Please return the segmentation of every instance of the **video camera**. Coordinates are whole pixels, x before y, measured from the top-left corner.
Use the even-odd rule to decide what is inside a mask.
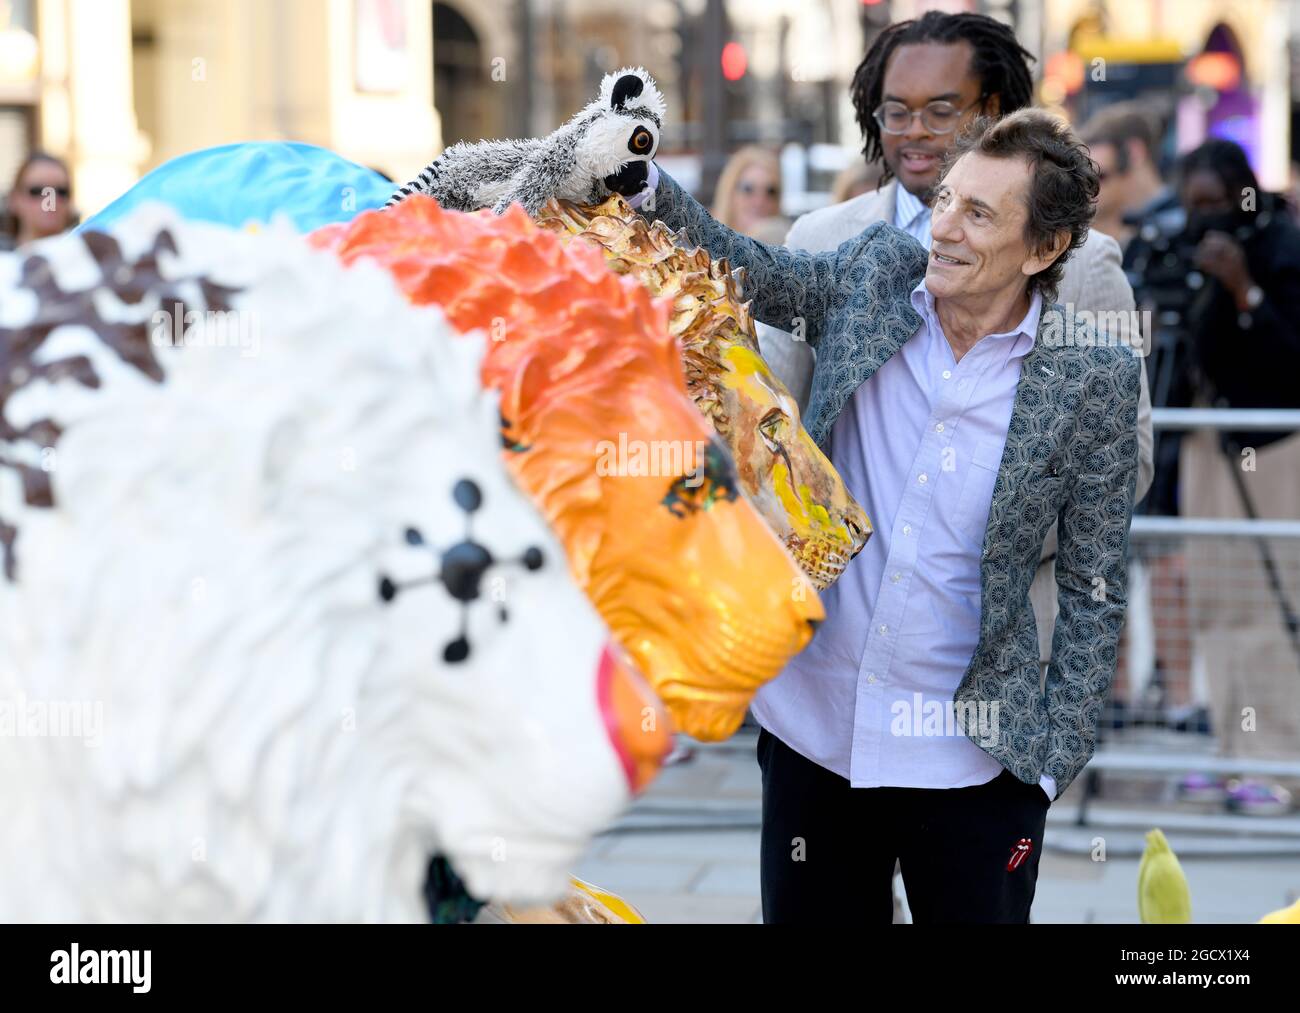
[[[1197,390],[1203,388],[1204,379],[1198,375],[1193,332],[1196,323],[1207,316],[1208,304],[1218,287],[1196,267],[1196,251],[1208,231],[1221,231],[1247,247],[1259,232],[1268,227],[1276,215],[1288,213],[1285,202],[1275,194],[1259,193],[1256,213],[1246,216],[1234,213],[1188,217],[1171,191],[1160,202],[1124,218],[1124,223],[1137,229],[1124,254],[1124,270],[1133,289],[1138,309],[1152,312],[1151,352],[1147,364],[1152,407],[1191,407]],[[1155,514],[1177,514],[1177,462],[1181,436],[1178,432],[1158,432],[1154,443],[1156,477],[1140,512]]]
[[[1271,223],[1274,214],[1286,214],[1286,206],[1279,196],[1267,193],[1258,194],[1258,210],[1248,217],[1231,213],[1198,217],[1190,220],[1172,193],[1156,205],[1124,217],[1124,223],[1138,230],[1125,252],[1124,268],[1139,308],[1151,309],[1159,348],[1159,330],[1183,329],[1190,311],[1198,301],[1198,294],[1206,290],[1207,278],[1195,267],[1195,252],[1209,231],[1223,231],[1244,246]]]

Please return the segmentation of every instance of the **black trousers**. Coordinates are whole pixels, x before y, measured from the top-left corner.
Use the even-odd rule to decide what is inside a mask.
[[[954,789],[852,788],[844,778],[803,757],[763,728],[758,739],[757,755],[762,772],[761,888],[764,923],[892,923],[893,912],[892,878],[898,861],[914,923],[1027,923],[1034,894],[1049,799],[1041,787],[1023,783],[1006,769],[986,784]]]

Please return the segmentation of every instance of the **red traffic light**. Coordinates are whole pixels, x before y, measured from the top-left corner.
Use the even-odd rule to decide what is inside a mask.
[[[721,53],[721,65],[724,78],[729,81],[736,81],[743,77],[747,69],[747,55],[742,45],[733,41],[725,44]]]

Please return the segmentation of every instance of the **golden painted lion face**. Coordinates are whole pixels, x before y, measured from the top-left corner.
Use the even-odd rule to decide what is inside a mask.
[[[717,361],[712,361],[708,379],[719,407],[714,424],[731,449],[742,484],[764,518],[795,557],[818,590],[830,586],[865,543],[872,529],[865,512],[849,495],[839,475],[803,427],[796,401],[755,349],[740,341],[717,347]]]
[[[638,278],[653,294],[671,298],[670,330],[680,341],[688,389],[694,401],[732,451],[741,488],[819,590],[830,586],[872,533],[868,516],[849,494],[836,470],[803,428],[796,400],[762,359],[747,302],[741,303],[739,281],[725,261],[715,262],[702,250],[686,251],[675,245],[673,233],[659,221],[650,226],[633,211],[617,195],[597,206],[586,207],[555,201],[543,208],[538,224],[564,238],[588,240],[599,248],[614,271]]]

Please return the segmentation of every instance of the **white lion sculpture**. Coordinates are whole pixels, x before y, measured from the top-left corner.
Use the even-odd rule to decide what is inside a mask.
[[[64,237],[0,259],[0,528],[9,576],[0,575],[0,914],[11,920],[422,921],[444,900],[429,883],[436,856],[449,862],[475,898],[522,904],[549,902],[564,893],[569,867],[629,800],[632,768],[648,761],[609,713],[611,696],[648,692],[610,657],[604,626],[569,578],[560,547],[502,469],[496,400],[477,381],[482,336],[456,336],[437,311],[412,308],[380,268],[346,269],[290,232],[244,233],[186,221],[157,206],[141,208],[109,233]]]

